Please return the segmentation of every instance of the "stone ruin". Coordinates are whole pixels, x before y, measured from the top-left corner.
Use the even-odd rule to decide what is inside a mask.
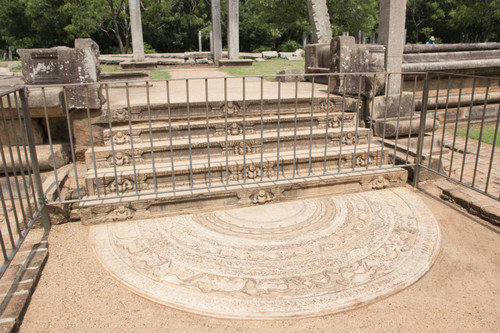
[[[363,101],[361,109],[361,119],[367,124],[372,123],[375,135],[388,138],[418,133],[420,118],[416,115],[412,92],[404,92],[393,95],[386,95],[387,77],[385,73],[385,46],[376,44],[357,44],[353,36],[337,36],[331,40],[331,44],[311,44],[306,46],[306,73],[366,73],[366,75],[334,76],[323,76],[316,79],[317,82],[329,85],[330,93],[355,97],[359,94]],[[434,123],[429,117],[426,122],[426,131],[432,131]],[[391,75],[392,80],[400,80],[400,75]]]

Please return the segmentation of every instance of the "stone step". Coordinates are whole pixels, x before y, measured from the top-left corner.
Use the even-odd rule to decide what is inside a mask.
[[[180,121],[172,122],[170,131],[169,126],[168,122],[156,122],[151,125],[151,131],[148,123],[139,124],[135,123],[132,126],[126,125],[113,126],[112,129],[105,129],[103,133],[105,145],[110,145],[110,139],[112,133],[113,135],[113,144],[120,144],[126,143],[131,140],[135,143],[150,142],[151,136],[154,142],[168,140],[170,136],[170,132],[173,138],[178,138],[187,137],[189,130],[192,137],[207,137],[207,126],[210,137],[219,136],[224,136],[226,131],[226,122],[224,118],[217,118],[215,119],[209,119],[208,126],[206,119],[202,120],[195,120],[190,122],[189,127],[186,120]],[[327,124],[331,128],[340,128],[343,122],[345,128],[356,126],[356,114],[352,113],[344,113],[343,118],[341,113],[331,113],[319,112],[313,115],[312,120],[310,114],[297,114],[297,116],[290,114],[282,115],[279,120],[281,130],[289,130],[310,128],[311,124],[315,128],[326,128]],[[245,130],[247,134],[261,133],[261,121],[263,132],[276,131],[278,126],[278,118],[266,115],[261,118],[253,116],[245,118]],[[242,134],[243,130],[243,120],[238,120],[228,119],[227,123],[228,135],[231,136]]]
[[[156,193],[142,194],[128,193],[121,197],[116,198],[98,198],[94,196],[85,197],[88,201],[80,202],[78,209],[82,223],[87,225],[101,223],[119,222],[134,219],[148,219],[165,216],[199,212],[231,207],[240,207],[293,200],[299,197],[303,199],[326,195],[330,195],[375,190],[400,186],[404,186],[407,180],[407,171],[401,168],[394,168],[388,167],[383,169],[365,170],[325,176],[315,176],[304,178],[274,180],[267,182],[252,182],[245,184],[238,183],[233,186],[224,186],[196,189],[181,189]]]
[[[388,149],[382,153],[380,144],[373,144],[369,146],[364,144],[356,147],[356,151],[352,146],[341,149],[339,147],[328,150],[325,163],[324,148],[320,147],[313,149],[310,154],[308,149],[299,150],[295,152],[291,151],[280,152],[279,161],[275,153],[264,153],[261,159],[260,154],[249,154],[245,156],[236,155],[228,156],[227,165],[225,155],[211,158],[209,167],[207,158],[191,161],[187,160],[175,161],[173,167],[170,162],[155,163],[154,169],[151,164],[134,166],[123,166],[116,169],[112,168],[90,169],[87,173],[87,188],[89,195],[115,195],[117,190],[122,194],[135,191],[137,181],[137,190],[141,192],[154,191],[155,176],[157,185],[156,190],[173,188],[172,168],[174,170],[175,184],[176,188],[188,187],[192,185],[200,187],[209,185],[209,178],[212,185],[223,185],[227,183],[238,183],[267,181],[279,178],[288,178],[308,176],[312,174],[323,174],[326,168],[326,172],[334,172],[352,170],[354,163],[354,168],[366,169],[368,161],[367,157],[369,152],[369,167],[387,163]],[[99,188],[98,192],[96,182]]]
[[[246,149],[246,154],[259,153],[263,148],[264,152],[277,152],[277,133],[263,133],[262,140],[260,133],[247,134],[244,141],[243,135],[228,136],[227,145],[225,136],[211,138],[209,146],[206,137],[191,138],[191,142],[184,138],[172,140],[172,152],[174,160],[185,160],[190,158],[189,149],[193,159],[201,158],[205,159],[208,153],[207,147],[210,146],[210,153],[211,157],[226,155],[226,148],[229,155],[243,155]],[[94,159],[97,168],[128,165],[132,165],[132,159],[138,164],[151,164],[154,155],[155,162],[169,162],[171,158],[170,141],[161,141],[152,143],[148,142],[133,144],[133,154],[131,142],[125,142],[119,145],[96,147],[86,150],[85,157],[87,168],[94,168]],[[325,136],[329,147],[339,147],[341,139],[344,147],[356,144],[364,144],[368,143],[370,130],[363,128],[328,128],[328,136],[325,129],[313,129],[312,136],[310,129],[295,130],[280,131],[280,151],[288,151],[293,150],[294,144],[297,150],[308,148],[312,144],[313,148],[325,148]],[[261,139],[263,144],[261,147]]]
[[[182,121],[186,121],[188,112],[191,121],[199,120],[204,121],[208,115],[210,119],[225,119],[226,115],[229,120],[242,120],[243,114],[247,117],[260,117],[261,113],[266,116],[275,115],[306,114],[320,112],[342,112],[342,111],[355,113],[364,109],[364,102],[354,98],[331,95],[329,104],[326,98],[300,98],[253,100],[218,101],[183,103],[162,103],[134,106],[115,106],[109,109],[105,106],[101,115],[94,120],[95,124],[109,125],[110,120],[112,124],[128,124],[129,120],[133,122],[161,121]]]

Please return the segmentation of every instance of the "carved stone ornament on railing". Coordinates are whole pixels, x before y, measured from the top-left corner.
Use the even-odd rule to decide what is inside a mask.
[[[329,119],[328,124],[330,128],[337,128],[341,127],[342,121],[342,120],[341,116],[335,115]]]
[[[371,188],[374,189],[378,190],[386,188],[389,184],[389,180],[383,176],[378,176],[378,177],[371,181]]]
[[[349,132],[347,133],[345,133],[343,137],[343,144],[350,145],[354,144],[355,139],[355,135],[353,133]]]
[[[319,106],[320,110],[324,112],[328,112],[327,111],[331,112],[335,109],[335,105],[334,104],[332,101],[322,101]]]
[[[133,216],[132,210],[123,206],[121,206],[116,209],[112,211],[109,215],[110,219],[114,221],[124,221],[132,218]]]
[[[118,166],[129,165],[131,160],[130,161],[130,157],[128,154],[121,152],[116,152],[114,160],[115,165]],[[109,164],[113,165],[113,156],[110,156],[108,159]]]
[[[274,195],[271,192],[263,190],[259,190],[258,192],[254,194],[250,197],[253,204],[264,204],[268,202],[270,202],[274,199]]]
[[[223,117],[224,116],[227,114],[228,117],[235,116],[240,114],[240,107],[235,103],[231,102],[227,102],[227,106],[226,104],[221,107],[220,109],[222,113]]]
[[[118,131],[113,137],[113,143],[117,145],[122,145],[130,142],[130,137],[122,132],[120,131]]]
[[[130,191],[134,189],[133,181],[119,177],[116,183],[114,180],[108,187],[109,192],[112,193],[116,193],[118,188],[118,193],[124,193],[128,191]]]
[[[228,135],[234,136],[239,135],[243,133],[243,127],[238,123],[232,123],[228,128]]]
[[[246,168],[246,178],[250,179],[252,180],[257,178],[260,177],[260,168],[253,163],[250,163]]]
[[[114,111],[113,110],[112,119],[113,121],[122,122],[129,120],[129,117],[128,110],[124,109],[119,109]]]

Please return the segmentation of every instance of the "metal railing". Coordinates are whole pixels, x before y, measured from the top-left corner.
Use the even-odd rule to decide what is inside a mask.
[[[47,231],[51,227],[46,210],[35,145],[30,116],[26,99],[26,92],[22,87],[0,93],[0,145],[2,149],[0,149],[1,160],[0,173],[2,173],[0,187],[0,200],[3,214],[0,221],[0,244],[3,258],[0,269],[0,278],[4,273],[19,248],[36,221],[40,220]]]
[[[190,78],[53,86],[31,86],[0,93],[2,178],[0,196],[3,212],[0,231],[0,243],[4,260],[0,272],[3,273],[32,226],[40,218],[47,231],[50,227],[46,205],[81,203],[140,196],[185,193],[215,189],[227,189],[249,185],[301,180],[384,170],[402,166],[415,169],[414,180],[416,185],[424,169],[474,189],[498,200],[497,188],[491,185],[499,161],[496,146],[482,143],[486,125],[491,119],[494,143],[498,136],[500,94],[495,98],[499,85],[498,79],[440,73],[352,73]],[[31,122],[37,123],[43,130],[51,154],[38,159]],[[389,100],[387,86],[396,79],[402,87],[393,109],[386,102],[381,111],[373,100],[374,95]],[[479,124],[479,140],[469,139],[475,121]],[[40,167],[46,179],[53,178],[53,182],[42,188]],[[28,108],[28,92],[38,103],[37,107]],[[426,120],[429,116],[434,130],[426,134]],[[465,128],[465,135],[460,137],[460,125]],[[420,124],[413,112],[420,111]]]
[[[281,180],[296,180],[374,170],[392,169],[397,165],[415,166],[410,156],[398,162],[392,157],[399,148],[397,134],[393,148],[385,147],[385,129],[380,138],[373,136],[374,103],[368,105],[366,97],[384,89],[382,85],[393,80],[404,80],[409,74],[414,82],[411,101],[413,105],[422,93],[418,88],[425,79],[425,73],[354,73],[321,75],[316,74],[187,78],[160,80],[112,82],[100,84],[29,87],[30,94],[39,94],[44,102],[42,120],[47,131],[48,141],[52,152],[55,141],[52,120],[47,99],[48,89],[60,89],[69,146],[70,176],[80,184],[70,196],[63,196],[57,163],[52,163],[51,170],[56,180],[56,192],[49,204],[73,203],[151,194],[162,194],[233,187],[253,183],[269,183]],[[71,110],[70,90],[75,87],[81,87],[85,102],[78,112]],[[89,105],[89,96],[95,96],[95,91],[100,91],[105,101],[99,114],[95,117]],[[87,143],[84,159],[77,147],[81,145],[83,126]],[[400,103],[398,110],[397,122],[405,116]],[[315,82],[322,77],[329,78],[325,86]],[[417,135],[410,133],[410,140],[417,141]],[[286,79],[292,82],[280,82]]]
[[[435,81],[435,89],[429,89],[429,84],[424,88],[427,92],[428,102],[432,107],[423,106],[421,114],[423,119],[430,114],[435,121],[441,120],[440,131],[434,131],[425,138],[421,126],[419,149],[418,153],[419,159],[415,182],[419,181],[419,169],[422,168],[468,188],[472,189],[493,199],[500,200],[500,191],[499,184],[500,170],[498,166],[500,162],[500,155],[496,146],[500,117],[499,99],[500,95],[500,79],[496,78],[470,75],[460,75],[448,73],[429,73],[429,80]],[[427,148],[424,152],[423,144],[427,140]],[[483,142],[488,135],[490,143]]]

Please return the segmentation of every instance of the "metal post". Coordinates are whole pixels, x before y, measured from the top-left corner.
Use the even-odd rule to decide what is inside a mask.
[[[26,133],[30,155],[31,162],[35,187],[41,212],[41,218],[43,227],[46,232],[50,230],[51,224],[46,205],[46,199],[44,195],[38,162],[35,144],[34,137],[32,130],[30,115],[27,98],[27,90],[28,89],[24,88],[22,93],[19,95],[22,103],[23,115],[26,127]]]
[[[427,115],[427,109],[429,89],[429,75],[430,74],[426,73],[425,78],[423,91],[422,106],[420,117],[419,131],[417,145],[417,153],[416,159],[414,176],[413,183],[414,187],[417,187],[419,179],[421,161],[424,141],[425,129],[425,122]]]

